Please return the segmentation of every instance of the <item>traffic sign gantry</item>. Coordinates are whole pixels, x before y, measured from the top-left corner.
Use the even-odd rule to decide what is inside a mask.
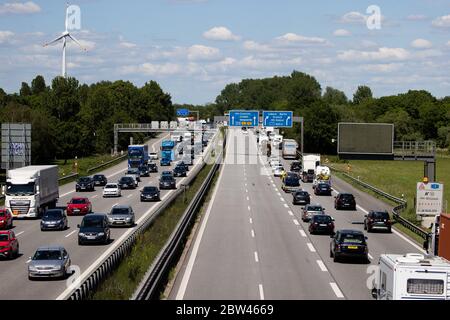
[[[240,111],[230,111],[229,114],[229,126],[232,127],[257,127],[259,124],[259,111],[252,111],[242,110]]]
[[[293,122],[294,118],[293,116],[293,112],[289,111],[264,111],[263,114],[263,125],[266,127],[287,128],[292,128],[293,126]]]

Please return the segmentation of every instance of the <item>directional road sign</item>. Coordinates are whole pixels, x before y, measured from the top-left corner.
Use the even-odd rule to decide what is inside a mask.
[[[294,119],[293,114],[293,112],[283,111],[264,111],[263,114],[263,125],[266,127],[287,128],[292,128],[293,126]]]
[[[191,112],[187,109],[178,109],[177,112],[177,116],[182,117],[188,117],[190,113]]]
[[[240,111],[230,111],[229,116],[229,126],[232,127],[257,127],[259,124],[259,111],[252,111],[242,110]]]

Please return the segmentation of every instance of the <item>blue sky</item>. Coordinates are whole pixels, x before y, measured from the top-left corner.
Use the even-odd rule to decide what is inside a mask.
[[[88,49],[87,53],[71,43],[68,49],[68,74],[87,84],[103,80],[129,80],[139,86],[150,80],[157,80],[166,92],[171,94],[174,102],[201,104],[212,102],[226,84],[249,78],[258,78],[289,74],[295,69],[315,76],[324,88],[330,86],[343,90],[350,98],[358,85],[365,84],[370,86],[376,96],[395,94],[412,89],[426,89],[439,98],[450,94],[450,0],[402,0],[398,1],[328,0],[305,1],[283,0],[131,0],[125,1],[79,0],[70,3],[80,5],[82,29],[72,33]],[[43,0],[24,1],[14,0],[0,1],[0,87],[9,92],[17,92],[22,81],[30,82],[37,74],[42,74],[48,83],[61,72],[61,43],[43,49],[43,44],[59,35],[64,29],[65,1]],[[377,5],[381,10],[381,30],[368,30],[366,20],[369,15],[366,11],[370,5]]]

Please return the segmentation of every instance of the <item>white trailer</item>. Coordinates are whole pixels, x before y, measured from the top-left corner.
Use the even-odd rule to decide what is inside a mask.
[[[380,256],[376,286],[372,291],[372,296],[379,300],[450,300],[450,262],[443,258],[430,256],[426,257],[421,254],[410,253],[405,255],[393,254],[384,254]]]
[[[29,166],[13,170],[9,170],[7,174],[7,179],[5,205],[6,209],[12,214],[14,218],[39,218],[46,209],[55,207],[59,197],[58,166]]]
[[[304,155],[302,158],[302,164],[303,172],[308,172],[309,170],[313,170],[315,174],[315,172],[317,167],[320,165],[321,157],[320,155],[316,155],[312,154],[310,155]]]
[[[282,157],[285,159],[294,159],[294,160],[298,158],[297,151],[298,147],[298,143],[295,140],[291,139],[284,139],[286,140],[282,141]]]

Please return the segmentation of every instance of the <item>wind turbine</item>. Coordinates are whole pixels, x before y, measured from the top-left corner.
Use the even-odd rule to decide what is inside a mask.
[[[68,13],[69,6],[67,3],[66,9],[65,26],[65,30],[62,34],[62,35],[52,41],[43,45],[46,47],[52,44],[57,42],[62,39],[63,41],[62,65],[62,77],[66,78],[67,77],[66,66],[66,52],[67,38],[69,38],[76,43],[85,51],[87,51],[87,49],[82,46],[78,40],[69,33],[68,28],[68,19],[69,11]]]

